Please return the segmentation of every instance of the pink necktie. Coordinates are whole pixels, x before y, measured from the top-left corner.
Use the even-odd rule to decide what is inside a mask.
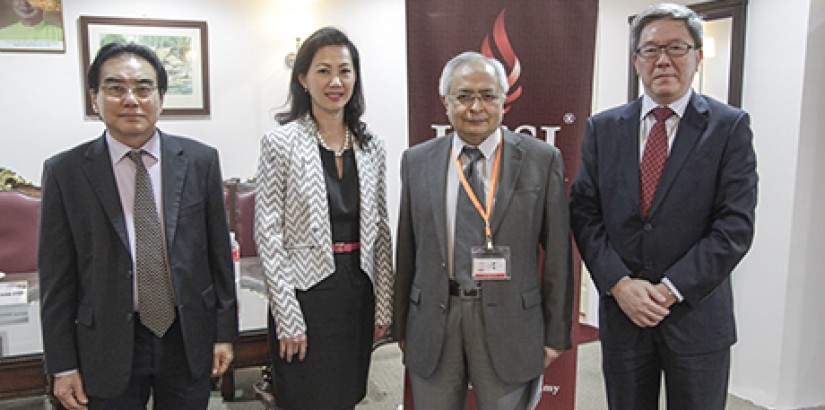
[[[668,154],[668,147],[667,134],[665,120],[675,113],[670,108],[664,107],[656,107],[652,112],[656,121],[649,134],[645,147],[640,167],[640,202],[643,215],[647,216],[659,182]]]

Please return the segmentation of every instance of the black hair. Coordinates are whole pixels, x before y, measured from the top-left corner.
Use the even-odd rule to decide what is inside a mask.
[[[297,53],[292,70],[287,103],[289,110],[275,114],[275,118],[281,125],[300,118],[311,112],[311,97],[305,90],[299,79],[301,75],[306,76],[313,59],[320,48],[332,45],[347,46],[353,62],[356,79],[351,97],[344,108],[344,122],[358,143],[362,144],[371,138],[366,131],[366,126],[360,119],[365,110],[365,101],[361,84],[360,58],[356,47],[342,31],[332,27],[325,27],[316,31],[303,42]]]
[[[157,76],[157,83],[158,91],[161,97],[165,95],[168,85],[168,77],[165,68],[160,60],[152,50],[145,46],[134,43],[119,43],[115,42],[104,45],[98,52],[87,73],[87,81],[88,89],[96,94],[99,90],[100,84],[100,72],[101,68],[106,61],[124,54],[133,54],[145,60],[153,66]]]

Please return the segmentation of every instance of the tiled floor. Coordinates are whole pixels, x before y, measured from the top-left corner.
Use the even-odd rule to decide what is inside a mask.
[[[403,400],[403,372],[400,352],[394,343],[377,349],[374,354],[367,396],[364,401],[357,406],[355,410],[402,410],[400,406]],[[598,341],[580,345],[577,380],[576,410],[606,410],[604,387],[600,370],[600,351]],[[260,379],[260,371],[256,369],[244,369],[236,372],[236,400],[225,403],[217,392],[213,393],[213,397],[210,401],[209,410],[260,410],[264,407],[254,396],[252,384]],[[0,410],[52,410],[51,406],[45,403],[43,398],[31,398],[0,402]],[[762,408],[730,395],[726,410],[758,410]],[[824,406],[809,410],[825,410]]]

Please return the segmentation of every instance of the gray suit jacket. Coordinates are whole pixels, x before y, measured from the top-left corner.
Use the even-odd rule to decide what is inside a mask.
[[[557,149],[537,139],[502,129],[502,163],[491,223],[495,245],[511,247],[511,280],[482,282],[482,300],[486,339],[495,371],[507,383],[521,383],[537,377],[543,370],[543,346],[566,350],[571,347],[571,327],[573,292],[571,253],[562,159]],[[406,151],[402,160],[402,190],[398,229],[396,277],[393,335],[405,342],[404,362],[410,370],[423,377],[430,376],[438,364],[444,340],[449,300],[448,283],[445,194],[452,135],[423,143]]]
[[[101,137],[49,158],[44,165],[38,258],[41,295],[41,312],[46,371],[51,374],[79,368],[87,395],[104,398],[122,393],[129,379],[132,361],[134,325],[133,306],[133,266],[122,208],[105,139]],[[162,156],[162,193],[166,242],[179,320],[190,370],[194,377],[205,377],[211,369],[214,342],[235,342],[238,330],[235,286],[217,150],[192,140],[160,133]]]

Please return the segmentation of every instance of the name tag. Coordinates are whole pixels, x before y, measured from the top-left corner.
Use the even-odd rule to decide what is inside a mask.
[[[0,283],[0,305],[9,305],[26,304],[28,301],[28,285],[26,281],[13,281],[11,282],[6,282]]]
[[[510,261],[510,250],[509,246],[495,246],[491,248],[484,246],[474,246],[471,248],[472,268],[472,277],[476,280],[511,280]]]

